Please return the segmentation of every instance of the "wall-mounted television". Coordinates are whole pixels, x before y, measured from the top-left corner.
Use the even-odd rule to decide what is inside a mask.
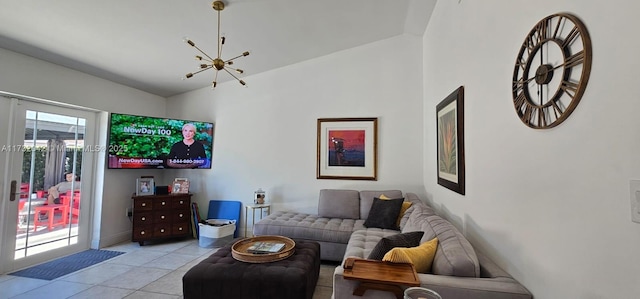
[[[146,169],[187,168],[210,169],[211,165],[214,123],[207,122],[133,115],[115,113],[111,113],[108,134],[108,169]]]

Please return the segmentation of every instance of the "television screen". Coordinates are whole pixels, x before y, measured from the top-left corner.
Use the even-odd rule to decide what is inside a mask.
[[[108,159],[108,169],[188,168],[210,169],[211,165],[213,138],[213,123],[205,122],[111,113],[109,130]]]

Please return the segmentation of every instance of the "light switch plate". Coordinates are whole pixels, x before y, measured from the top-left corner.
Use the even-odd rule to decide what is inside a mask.
[[[631,214],[631,219],[633,222],[640,223],[640,180],[631,180],[630,183],[630,192]]]

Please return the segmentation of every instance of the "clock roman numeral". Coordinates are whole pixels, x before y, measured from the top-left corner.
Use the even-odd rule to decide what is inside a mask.
[[[518,111],[522,111],[522,106],[525,105],[526,101],[526,99],[524,93],[520,92],[518,95],[515,99],[514,101],[514,105]]]
[[[551,109],[552,107],[554,114],[554,115],[556,119],[560,117],[561,114],[562,116],[563,110],[560,106],[559,107],[555,101],[553,101],[551,106],[547,106]]]
[[[548,19],[540,22],[536,27],[535,32],[537,36],[537,42],[539,43],[547,38],[548,28],[548,24],[549,20]]]
[[[562,48],[566,48],[569,46],[579,37],[580,33],[579,29],[575,26],[571,29],[571,30],[567,36],[567,37],[563,42],[561,46]]]
[[[578,89],[578,84],[573,82],[568,82],[570,81],[563,80],[560,85],[560,88],[573,100]]]
[[[581,51],[568,57],[565,62],[565,66],[568,68],[570,68],[583,63],[585,58],[584,51],[584,50]]]
[[[537,108],[539,109],[536,109],[538,114],[538,126],[541,127],[545,127],[547,126],[546,117],[545,118],[546,114],[544,109]]]
[[[555,39],[557,36],[561,26],[564,22],[565,18],[563,16],[559,16],[557,21],[555,29],[553,34],[552,37],[553,38]]]
[[[516,65],[518,66],[524,71],[526,67],[526,59],[525,61],[524,57],[521,57],[517,60]]]

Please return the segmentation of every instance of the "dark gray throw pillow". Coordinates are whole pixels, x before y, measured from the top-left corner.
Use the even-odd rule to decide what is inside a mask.
[[[396,221],[401,209],[404,198],[392,199],[387,199],[383,200],[376,197],[373,201],[372,206],[369,213],[367,218],[364,224],[365,227],[370,228],[392,229],[397,230]]]
[[[407,248],[416,247],[420,245],[421,238],[425,233],[422,231],[415,231],[406,233],[398,234],[382,238],[376,245],[368,257],[367,259],[382,260],[385,254],[392,249],[396,247],[402,247]]]

